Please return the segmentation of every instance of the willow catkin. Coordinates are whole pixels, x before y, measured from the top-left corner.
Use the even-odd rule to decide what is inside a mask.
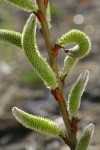
[[[84,57],[88,54],[89,54],[91,47],[91,42],[88,36],[84,33],[79,30],[75,29],[73,29],[63,35],[62,37],[57,40],[57,44],[61,46],[61,47],[65,46],[69,44],[74,44],[72,43],[76,44],[76,46],[70,49],[69,50],[68,54],[67,55],[69,56],[66,56],[64,61],[64,65],[61,71],[60,72],[60,76],[62,80],[72,69],[76,64],[78,61],[80,59]]]
[[[23,111],[22,110],[15,107],[12,109],[13,114],[18,121],[24,126],[27,128],[37,131],[41,133],[42,133],[52,136],[60,136],[65,137],[65,133],[60,129],[58,127],[56,123],[46,118],[40,117],[41,116],[37,116],[30,114],[29,114]]]
[[[21,35],[19,32],[12,31],[10,30],[0,29],[0,40],[6,42],[7,42],[14,45],[19,47],[22,48],[21,41],[22,36]]]
[[[70,56],[75,58],[78,59],[85,57],[90,51],[91,47],[91,42],[89,38],[85,33],[80,31],[81,30],[73,29],[72,30],[66,33],[60,38],[57,40],[57,44],[61,46],[65,46],[72,43],[76,44],[77,45],[73,48],[69,50],[69,54]]]
[[[36,12],[37,10],[36,4],[35,0],[5,0],[5,1],[10,3],[14,5],[23,9],[23,10]]]
[[[89,144],[93,135],[94,131],[94,124],[92,123],[88,125],[85,130],[82,136],[75,149],[76,150],[87,150]]]
[[[82,72],[80,76],[79,76],[77,80],[73,86],[68,97],[68,108],[70,117],[72,120],[72,118],[77,116],[78,110],[80,106],[81,98],[82,95],[85,89],[89,79],[89,72],[90,71],[86,70]]]
[[[47,62],[45,58],[43,58],[39,52],[36,42],[36,26],[37,24],[35,16],[32,14],[27,21],[22,34],[22,41],[23,49],[26,55],[33,66],[35,70],[44,82],[45,83],[47,87],[50,87],[48,88],[55,90],[58,85],[55,73],[53,71]]]

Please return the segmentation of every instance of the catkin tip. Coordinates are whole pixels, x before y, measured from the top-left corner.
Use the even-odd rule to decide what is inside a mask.
[[[12,110],[12,112],[16,119],[17,115],[18,117],[18,112],[21,111],[21,110],[16,107],[13,107]]]

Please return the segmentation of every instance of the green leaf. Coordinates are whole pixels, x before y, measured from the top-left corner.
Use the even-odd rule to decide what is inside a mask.
[[[65,46],[65,45],[73,43],[77,45],[73,48],[71,49],[69,49],[69,51],[68,55],[77,59],[83,58],[84,57],[90,52],[91,46],[91,42],[88,36],[84,33],[79,30],[73,29],[72,30],[66,33],[60,38],[57,40],[57,44],[61,46]]]
[[[78,110],[80,106],[81,97],[83,93],[88,82],[89,76],[89,71],[85,70],[85,72],[84,70],[78,78],[76,82],[72,88],[68,97],[68,108],[70,116],[71,120],[72,118],[77,116]]]
[[[93,135],[94,131],[94,124],[93,123],[89,124],[86,128],[85,131],[82,136],[78,144],[77,145],[75,150],[87,150],[89,144]]]
[[[37,24],[35,16],[32,14],[29,18],[24,28],[22,36],[22,42],[23,48],[26,54],[26,55],[33,66],[35,70],[44,82],[45,83],[47,87],[49,87],[54,90],[58,85],[55,73],[53,71],[49,65],[48,64],[45,58],[42,57],[38,50],[38,48],[36,42],[36,24]]]
[[[0,29],[0,40],[4,41],[5,42],[9,42],[7,43],[13,44],[21,48],[22,48],[21,41],[21,37],[22,37],[20,33],[8,30],[6,30]]]
[[[10,2],[10,3],[15,5],[16,6],[21,8],[27,11],[30,11],[37,12],[37,10],[36,1],[34,0],[6,0],[4,1]]]
[[[41,116],[37,116],[30,114],[29,114],[23,111],[22,110],[15,107],[12,109],[13,114],[18,121],[24,126],[27,128],[40,132],[44,134],[46,134],[52,136],[60,136],[65,137],[65,133],[61,130],[59,129],[55,122],[52,121],[46,118],[40,117]]]

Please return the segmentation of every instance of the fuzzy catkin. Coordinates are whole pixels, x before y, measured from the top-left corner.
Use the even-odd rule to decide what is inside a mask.
[[[94,124],[93,123],[89,124],[86,128],[85,131],[82,136],[80,140],[77,145],[75,150],[87,150],[89,144],[93,135],[94,131]]]
[[[66,74],[67,76],[68,74],[76,64],[78,60],[75,58],[68,56],[66,56],[64,60],[64,65],[60,73],[60,76],[62,80],[64,76],[65,78]]]
[[[37,11],[36,4],[35,0],[4,0],[10,3],[15,5],[16,6],[21,8],[27,11],[31,11],[36,12]]]
[[[91,47],[91,42],[88,36],[84,33],[79,30],[73,29],[72,30],[66,33],[60,38],[58,39],[57,44],[61,46],[63,46],[73,43],[77,45],[73,48],[72,47],[72,51],[70,48],[69,54],[70,56],[75,58],[78,59],[85,57],[90,51]]]
[[[37,116],[30,114],[29,114],[23,111],[22,110],[15,107],[12,109],[13,114],[18,121],[24,126],[30,129],[40,132],[44,134],[46,134],[50,136],[60,136],[65,137],[65,133],[61,130],[59,129],[56,123],[46,118],[40,117],[41,116]]]
[[[0,40],[6,42],[7,42],[14,45],[19,47],[22,48],[21,41],[22,36],[21,35],[19,32],[12,31],[10,30],[0,29]]]
[[[57,40],[57,44],[61,46],[65,46],[69,44],[73,44],[72,43],[76,44],[76,46],[70,49],[69,50],[68,54],[67,55],[69,56],[66,56],[64,61],[64,65],[61,71],[60,72],[60,76],[62,80],[67,74],[68,76],[68,74],[76,64],[78,61],[80,59],[84,57],[90,52],[91,46],[91,42],[88,36],[84,33],[79,30],[73,29],[72,30],[66,33],[60,38]]]
[[[25,27],[24,28],[22,36],[22,41],[23,49],[25,52],[25,53],[29,60],[32,64],[35,70],[44,82],[45,83],[47,87],[50,87],[48,88],[55,90],[58,85],[55,73],[53,71],[49,65],[48,64],[45,58],[42,57],[38,50],[38,48],[36,44],[36,19],[33,14],[29,17],[29,18],[27,22]]]
[[[79,76],[77,80],[73,86],[68,97],[68,108],[70,117],[72,120],[72,118],[77,116],[77,113],[80,106],[81,97],[85,89],[89,79],[89,72],[90,71],[86,70],[82,72],[80,76]]]

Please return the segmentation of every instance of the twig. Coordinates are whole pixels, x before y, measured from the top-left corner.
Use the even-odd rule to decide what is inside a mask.
[[[42,28],[43,35],[45,42],[48,53],[49,58],[50,62],[50,64],[57,77],[58,83],[59,85],[57,89],[53,91],[50,92],[54,95],[55,98],[58,102],[62,115],[66,128],[68,137],[70,141],[70,146],[71,150],[75,150],[76,142],[76,138],[73,133],[72,131],[70,122],[67,109],[66,106],[63,96],[62,87],[62,82],[60,80],[58,72],[57,59],[57,54],[58,54],[56,50],[57,50],[55,46],[54,47],[53,49],[50,33],[46,17],[45,10],[44,0],[36,0],[38,5],[39,10],[38,11],[35,15],[36,15],[41,24]],[[61,97],[60,96],[60,101],[59,98],[59,93]]]

